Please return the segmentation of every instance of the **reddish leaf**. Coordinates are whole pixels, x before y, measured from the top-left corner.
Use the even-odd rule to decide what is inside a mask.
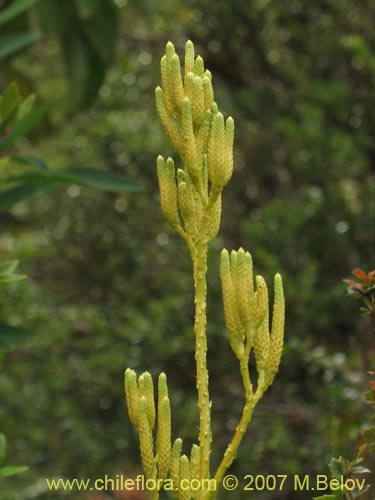
[[[355,268],[352,272],[352,274],[358,278],[365,283],[367,283],[369,280],[369,278],[367,274],[359,268]]]
[[[361,292],[363,292],[363,285],[356,282],[352,280],[348,279],[344,279],[343,282],[344,282],[350,286],[352,288],[357,290]]]

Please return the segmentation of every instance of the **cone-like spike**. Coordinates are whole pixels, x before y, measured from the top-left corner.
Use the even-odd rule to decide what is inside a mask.
[[[180,223],[177,198],[177,190],[175,176],[175,169],[173,160],[169,157],[166,162],[160,154],[157,159],[157,172],[159,184],[161,207],[165,218],[174,229],[179,230],[180,228]]]
[[[149,424],[151,431],[154,427],[155,423],[155,414],[154,387],[152,378],[150,372],[144,372],[139,378],[138,382],[139,388],[139,392],[140,396],[145,396],[147,403],[147,415]]]
[[[148,422],[147,411],[147,401],[145,397],[141,396],[139,400],[138,411],[138,431],[139,435],[141,456],[143,468],[147,478],[155,478],[155,462],[153,452],[153,439],[151,430]]]
[[[236,276],[236,295],[238,308],[241,322],[245,329],[254,328],[255,316],[255,301],[253,289],[253,274],[252,259],[250,253],[246,252],[241,248],[238,251],[238,262]]]
[[[195,76],[193,81],[194,83],[193,93],[192,106],[193,120],[196,127],[200,125],[203,119],[206,110],[205,105],[205,100],[203,82],[202,78]]]
[[[169,397],[168,392],[167,378],[165,373],[163,372],[159,375],[158,382],[158,401],[160,401],[165,397]]]
[[[212,114],[210,110],[206,111],[202,122],[197,132],[196,137],[196,142],[198,154],[199,158],[207,152],[208,137],[211,121]]]
[[[165,102],[165,106],[167,111],[170,116],[175,116],[174,98],[173,91],[172,83],[169,64],[166,56],[163,56],[160,64],[162,84],[164,92]]]
[[[233,169],[233,152],[234,130],[234,121],[232,117],[228,117],[226,121],[225,132],[226,151],[227,159],[226,169],[225,186],[229,181],[232,175]]]
[[[180,60],[177,54],[174,54],[171,59],[171,77],[173,93],[174,97],[174,101],[178,109],[181,110],[182,106],[182,102],[185,96],[184,91],[181,74]]]
[[[269,383],[272,383],[274,376],[278,370],[283,349],[284,339],[285,308],[285,302],[282,279],[281,275],[277,273],[274,279],[274,301],[272,321],[272,327],[270,349],[266,369],[267,375],[269,379]]]
[[[186,82],[187,76],[189,72],[194,73],[194,68],[195,54],[194,47],[193,43],[189,40],[186,42],[185,49],[185,57],[184,78],[185,84],[186,86]]]
[[[243,331],[240,322],[237,309],[235,291],[232,278],[232,272],[235,267],[235,252],[232,252],[231,257],[226,249],[221,252],[220,269],[220,273],[222,288],[225,318],[230,342],[232,348],[234,352],[239,359],[242,357],[244,348],[243,343]]]
[[[222,197],[220,192],[216,199],[211,207],[209,211],[209,217],[208,230],[207,237],[208,241],[212,241],[216,236],[219,230],[220,226],[221,217],[222,203]]]
[[[128,368],[125,372],[125,392],[128,412],[130,421],[136,430],[138,427],[138,405],[139,397],[138,390],[136,372]]]
[[[198,479],[199,477],[199,446],[195,444],[192,445],[192,446],[190,458],[190,478],[193,479]]]
[[[157,441],[158,472],[158,477],[161,479],[166,479],[169,470],[171,457],[171,412],[169,399],[166,395],[162,400],[158,402],[158,418]]]
[[[205,75],[202,80],[203,80],[204,100],[205,104],[205,108],[207,109],[211,108],[212,105],[214,101],[214,93],[212,85],[211,80],[212,79]]]
[[[268,292],[266,284],[262,276],[256,276],[257,296],[257,323],[258,325],[254,339],[254,351],[258,372],[265,369],[268,358],[270,342],[269,325],[268,296]]]
[[[180,457],[179,474],[179,485],[180,483],[179,492],[179,500],[190,500],[191,498],[190,490],[189,486],[190,478],[190,472],[189,459],[185,454]],[[182,485],[181,486],[181,481],[184,481]]]
[[[167,59],[171,59],[174,54],[175,56],[175,48],[173,43],[169,41],[168,41],[166,45],[166,53]]]
[[[182,139],[179,131],[176,126],[175,122],[167,110],[166,103],[166,98],[163,90],[158,86],[155,91],[156,105],[157,110],[161,121],[166,132],[171,142],[173,147],[181,156],[183,149]]]
[[[182,447],[182,441],[179,437],[174,441],[171,454],[170,469],[170,474],[169,472],[170,477],[176,489],[177,485],[178,487],[179,477],[180,458]]]
[[[183,101],[182,110],[182,135],[184,142],[184,160],[191,179],[194,185],[198,186],[201,180],[201,160],[197,156],[196,143],[193,129],[193,125],[191,105],[189,98],[185,97]]]
[[[197,56],[197,57],[195,60],[195,65],[194,70],[196,75],[203,78],[205,70],[204,69],[204,62],[201,56]]]

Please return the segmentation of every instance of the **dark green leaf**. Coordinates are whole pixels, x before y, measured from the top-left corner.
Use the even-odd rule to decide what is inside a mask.
[[[4,212],[8,210],[17,203],[22,202],[28,201],[32,201],[40,198],[54,191],[58,188],[58,184],[48,184],[43,182],[41,183],[29,183],[23,184],[14,188],[4,191],[0,193],[0,212]]]
[[[105,67],[98,52],[93,46],[82,31],[80,23],[72,23],[70,28],[61,39],[62,46],[70,82],[70,94],[73,106],[78,109],[82,109],[88,106],[96,96],[99,89],[103,81],[105,72]]]
[[[8,126],[11,122],[16,116],[17,114],[17,105],[11,112],[0,124],[0,129],[1,135],[4,135]]]
[[[28,470],[28,466],[5,466],[0,468],[0,477],[7,477],[19,474],[24,472]]]
[[[43,32],[48,33],[46,34],[62,35],[68,26],[71,19],[74,14],[74,5],[71,1],[51,0],[40,0],[38,7]]]
[[[32,32],[26,32],[12,35],[0,36],[0,61],[10,56],[15,54],[15,53],[32,45],[40,39],[40,34]]]
[[[88,19],[84,21],[83,26],[92,44],[98,51],[101,57],[105,61],[110,60],[113,56],[118,34],[118,13],[115,6],[111,0],[97,0],[89,12]]]
[[[123,176],[102,170],[96,170],[81,168],[72,169],[74,168],[58,172],[62,175],[66,182],[74,183],[96,188],[107,191],[121,192],[125,190],[138,191],[139,187],[134,181],[130,180]]]
[[[2,182],[40,182],[53,183],[76,184],[100,189],[106,191],[121,192],[127,190],[135,191],[139,190],[139,186],[134,181],[130,180],[123,176],[102,170],[96,170],[85,168],[74,168],[53,172],[32,172],[6,178]],[[1,195],[0,197],[0,210],[1,208]]]
[[[14,18],[30,8],[33,5],[40,0],[19,0],[16,2],[14,2],[0,13],[0,25],[7,23],[10,20]]]
[[[87,18],[93,16],[99,8],[101,4],[101,0],[76,0],[77,6],[81,17]]]
[[[48,167],[44,162],[44,161],[37,157],[30,155],[23,155],[21,156],[17,155],[13,155],[9,158],[13,161],[20,163],[29,165],[34,167],[39,170],[44,171],[48,171]]]
[[[22,119],[32,111],[35,101],[36,97],[35,94],[30,94],[21,102],[18,108],[17,116],[18,120]]]
[[[14,113],[21,101],[21,99],[18,86],[15,82],[11,82],[6,88],[2,96],[1,115],[1,122],[0,129],[3,129],[6,125],[6,124]]]
[[[34,335],[30,330],[24,329],[26,328],[12,326],[0,321],[0,350],[10,351],[17,343],[21,342],[29,338]]]

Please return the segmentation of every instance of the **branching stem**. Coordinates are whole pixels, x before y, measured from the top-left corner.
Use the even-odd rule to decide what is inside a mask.
[[[214,476],[217,488],[219,487],[227,470],[233,462],[238,448],[246,432],[249,423],[252,417],[253,412],[257,403],[262,396],[264,391],[262,385],[258,385],[257,392],[253,393],[251,382],[250,380],[247,360],[246,363],[241,363],[241,371],[245,393],[245,402],[241,418],[234,435],[230,443],[227,447],[222,460]],[[216,492],[208,490],[204,494],[202,500],[210,500],[214,497]]]

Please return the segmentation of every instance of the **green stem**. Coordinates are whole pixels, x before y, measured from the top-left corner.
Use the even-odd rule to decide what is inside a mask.
[[[199,429],[200,463],[199,477],[202,479],[209,477],[209,464],[211,440],[210,405],[209,396],[207,363],[206,359],[207,349],[206,326],[206,305],[207,285],[206,281],[207,265],[207,243],[204,239],[205,230],[200,232],[201,237],[197,243],[196,256],[193,262],[194,266],[195,296],[195,323],[194,327],[196,344],[195,354],[197,379],[198,403],[200,424]],[[205,225],[203,220],[202,225]]]
[[[150,500],[158,500],[159,498],[159,492],[156,488],[156,490],[152,490],[151,489],[150,494],[149,496]]]
[[[249,374],[248,363],[248,357],[244,355],[244,359],[241,361],[240,366],[246,398],[241,418],[234,435],[224,454],[223,458],[218,468],[214,477],[217,487],[220,485],[227,470],[230,466],[235,458],[236,452],[246,432],[248,425],[251,420],[254,409],[257,403],[262,396],[264,391],[263,384],[263,376],[259,376],[257,392],[254,395]],[[201,499],[206,500],[211,500],[214,496],[216,492],[214,491],[206,491]]]

